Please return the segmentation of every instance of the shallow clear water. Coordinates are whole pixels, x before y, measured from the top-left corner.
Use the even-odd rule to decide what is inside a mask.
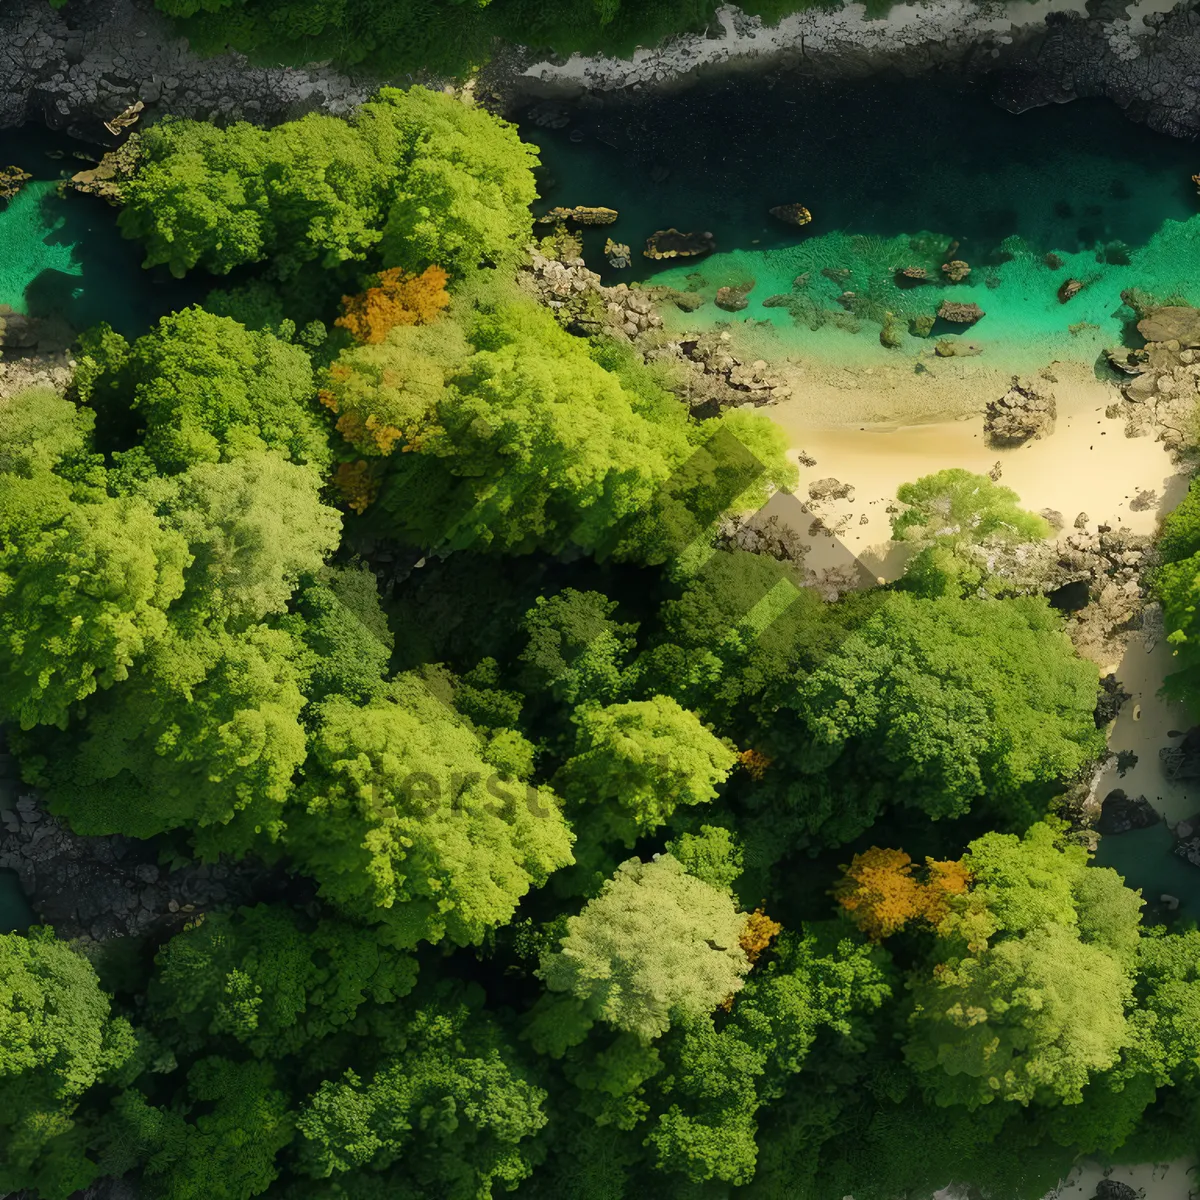
[[[614,206],[622,213],[616,225],[585,234],[585,255],[610,281],[648,279],[699,292],[707,302],[697,313],[673,318],[679,329],[723,321],[764,321],[764,350],[817,354],[847,363],[883,360],[898,353],[879,345],[880,322],[891,311],[901,334],[900,354],[929,352],[930,342],[908,335],[908,318],[933,313],[943,299],[978,304],[988,315],[970,329],[939,321],[933,335],[968,338],[1019,368],[1056,357],[1091,361],[1128,332],[1120,292],[1134,285],[1158,295],[1200,300],[1200,203],[1190,177],[1200,166],[1192,147],[1131,124],[1108,102],[1087,100],[1013,116],[991,105],[984,89],[924,82],[816,84],[780,77],[777,82],[742,79],[644,103],[581,113],[569,130],[524,129],[543,148],[543,204]],[[715,234],[717,253],[663,268],[640,255],[647,235],[669,226]],[[717,287],[754,281],[747,309],[731,316],[711,303]],[[601,250],[606,236],[631,244],[635,265],[621,273],[606,267]],[[810,208],[813,223],[797,230],[769,216],[768,208],[792,201]],[[950,243],[973,270],[965,282],[946,285],[939,269]],[[897,287],[896,270],[923,266],[936,283]],[[1060,304],[1057,288],[1070,277],[1086,285],[1072,300]],[[764,298],[791,295],[799,318],[783,307],[762,307]],[[837,298],[845,291],[858,315],[858,333],[839,327],[854,323]],[[1063,260],[1056,270],[1044,261],[1050,251]]]
[[[164,270],[143,271],[141,247],[120,237],[115,225],[116,211],[99,198],[75,193],[57,194],[57,181],[91,165],[72,156],[72,152],[91,148],[56,135],[33,129],[0,130],[0,165],[18,165],[35,176],[8,205],[0,208],[0,303],[32,316],[61,315],[78,331],[104,320],[126,335],[137,335],[163,314],[192,302],[204,293],[205,285],[199,280],[176,281]],[[52,159],[47,151],[63,156]]]

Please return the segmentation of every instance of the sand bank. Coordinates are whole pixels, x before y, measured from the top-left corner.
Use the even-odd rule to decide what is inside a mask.
[[[1113,384],[1097,380],[1089,366],[1057,363],[1050,366],[1059,415],[1053,434],[1015,449],[995,449],[984,440],[982,397],[1003,394],[1009,377],[976,372],[966,378],[976,386],[965,388],[960,376],[947,376],[931,400],[928,384],[911,373],[886,377],[876,392],[871,374],[823,368],[812,373],[813,386],[767,411],[786,433],[795,453],[816,461],[814,466],[802,466],[798,496],[834,531],[836,539],[876,577],[891,581],[902,573],[906,549],[890,542],[890,506],[900,484],[943,469],[958,467],[985,474],[999,467],[999,481],[1016,491],[1027,509],[1059,511],[1070,528],[1080,513],[1086,513],[1091,531],[1101,522],[1151,535],[1161,516],[1177,505],[1186,491],[1187,478],[1161,444],[1149,438],[1125,438],[1123,421],[1107,418],[1104,410],[1120,396]],[[895,414],[954,402],[963,410],[958,419],[919,424],[829,421],[839,408],[854,413],[881,408]],[[808,483],[830,477],[854,486],[854,500],[808,502]],[[1141,492],[1154,492],[1156,499],[1148,508],[1133,504]]]

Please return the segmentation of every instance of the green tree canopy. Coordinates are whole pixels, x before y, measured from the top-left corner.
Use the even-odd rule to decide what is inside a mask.
[[[532,223],[528,207],[537,197],[532,169],[538,165],[536,148],[521,141],[515,127],[478,108],[419,86],[403,91],[386,87],[379,93],[379,103],[365,106],[372,119],[393,124],[400,149],[399,179],[380,248],[386,265],[417,268],[436,263],[456,275],[466,274],[483,264],[498,265],[513,261],[531,239]]]
[[[520,656],[526,668],[524,673],[529,687],[538,691],[549,691],[557,700],[573,706],[586,700],[607,703],[618,699],[626,685],[625,674],[628,652],[633,649],[637,625],[618,622],[612,618],[618,605],[598,592],[581,592],[571,587],[549,597],[539,596],[522,622],[530,640]]]
[[[892,519],[893,535],[897,540],[917,543],[921,548],[905,569],[905,582],[915,590],[924,595],[959,594],[976,588],[987,573],[984,559],[968,553],[972,546],[1022,543],[1046,538],[1051,528],[1044,518],[1020,508],[1018,494],[986,477],[956,468],[941,471],[900,487],[896,496],[907,507]]]
[[[31,477],[39,472],[52,470],[61,463],[84,459],[90,450],[94,416],[89,410],[76,405],[49,388],[32,388],[7,398],[0,406],[0,473]]]
[[[383,1058],[368,1078],[348,1070],[341,1079],[325,1081],[305,1106],[297,1122],[303,1141],[300,1154],[303,1171],[318,1179],[364,1169],[376,1174],[399,1162],[388,1194],[409,1197],[439,1195],[455,1200],[491,1196],[494,1188],[511,1190],[531,1172],[534,1151],[529,1143],[548,1120],[542,1106],[548,1096],[520,1066],[513,1048],[491,1019],[478,1011],[478,998],[443,986],[383,1041]]]
[[[750,963],[739,941],[747,918],[737,911],[729,892],[690,876],[671,855],[661,855],[650,862],[628,859],[578,915],[570,918],[560,949],[544,955],[538,972],[551,992],[567,994],[587,1022],[603,1021],[648,1042],[662,1035],[676,1020],[704,1016],[741,987]],[[544,1006],[540,1020],[555,1020],[549,1006]]]
[[[185,536],[193,561],[187,573],[190,606],[220,620],[246,623],[284,612],[301,576],[317,574],[327,556],[337,547],[341,530],[341,514],[320,502],[321,479],[309,468],[290,463],[274,453],[249,452],[231,462],[195,464],[160,488],[166,521]]]
[[[144,656],[127,682],[90,705],[86,726],[36,743],[39,754],[29,756],[26,766],[47,789],[51,807],[82,833],[120,833],[146,838],[178,827],[192,832],[198,849],[208,858],[220,852],[243,853],[261,837],[278,837],[282,827],[282,807],[289,794],[293,774],[305,757],[305,737],[298,718],[303,704],[303,648],[286,632],[257,625],[236,633],[204,628],[188,633],[169,633]]]
[[[252,332],[233,320],[193,307],[162,318],[155,329],[136,341],[128,353],[113,359],[92,385],[93,402],[107,411],[118,405],[130,405],[144,426],[144,450],[161,469],[175,472],[197,462],[216,462],[237,454],[240,448],[262,443],[297,462],[323,467],[330,461],[326,435],[318,418],[312,367],[303,349],[282,341],[267,332]]]
[[[0,544],[0,670],[5,680],[0,709],[26,729],[45,723],[65,727],[73,705],[127,677],[130,669],[167,630],[167,609],[183,593],[184,571],[190,560],[184,538],[161,523],[145,500],[130,497],[71,504],[52,481],[13,479],[0,497],[0,503],[17,505],[30,526],[5,533]],[[38,516],[38,492],[47,499],[57,490],[59,500]]]
[[[499,777],[485,757],[485,742],[417,677],[404,676],[392,683],[377,701],[361,706],[335,696],[320,706],[300,808],[291,820],[287,844],[298,860],[320,882],[323,895],[356,918],[384,923],[398,947],[447,939],[459,945],[477,944],[489,929],[508,921],[521,897],[570,860],[571,835],[552,793]]]
[[[794,703],[809,729],[819,761],[837,771],[850,770],[888,779],[898,802],[921,808],[935,818],[961,814],[983,795],[998,806],[1019,801],[1029,788],[1068,778],[1103,746],[1092,717],[1097,687],[1097,668],[1077,657],[1055,613],[1039,598],[981,602],[946,598],[928,601],[897,593],[799,685]]]
[[[614,704],[603,707],[581,706],[574,717],[577,729],[574,751],[556,777],[556,785],[563,795],[586,811],[594,811],[606,836],[620,838],[628,847],[669,820],[677,807],[710,803],[737,760],[736,752],[704,726],[698,717],[667,696],[655,696],[647,700]]]
[[[381,946],[373,933],[337,920],[305,921],[300,915],[279,906],[260,905],[233,913],[210,913],[174,937],[157,955],[158,972],[148,991],[157,1017],[167,1025],[180,1049],[191,1052],[203,1047],[209,1038],[232,1036],[261,1058],[299,1052],[307,1045],[347,1025],[366,1001],[387,1005],[410,992],[416,980],[416,964],[409,956]]]
[[[665,422],[640,412],[637,399],[589,356],[586,345],[563,330],[545,310],[527,301],[484,302],[467,333],[476,349],[452,383],[435,416],[390,474],[379,502],[423,543],[432,547],[488,549],[519,552],[539,547],[558,549],[570,542],[587,549],[597,546],[614,525],[650,504],[659,486],[690,451],[681,404]]]
[[[83,957],[55,939],[51,930],[35,929],[28,935],[0,935],[0,1187],[7,1191],[35,1188],[50,1200],[64,1200],[73,1192],[88,1185],[98,1172],[95,1164],[84,1156],[85,1145],[71,1119],[83,1094],[125,1064],[134,1055],[134,1036],[126,1020],[111,1015],[109,998],[102,992],[94,969]]]
[[[962,861],[974,880],[970,893],[947,898],[952,914],[939,926],[938,965],[914,979],[910,1037],[905,1051],[938,1104],[964,1104],[971,1108],[997,1100],[1077,1104],[1092,1077],[1116,1066],[1132,1035],[1125,1018],[1138,946],[1141,897],[1124,887],[1114,871],[1087,866],[1087,854],[1078,846],[1064,845],[1046,824],[1034,824],[1024,838],[990,832],[972,842]]]

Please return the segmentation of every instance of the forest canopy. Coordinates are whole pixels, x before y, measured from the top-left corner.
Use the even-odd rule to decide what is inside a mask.
[[[347,119],[312,115],[268,129],[167,119],[146,129],[119,220],[152,265],[216,287],[134,337],[100,325],[80,335],[69,388],[23,390],[0,404],[0,707],[37,819],[101,847],[135,848],[139,882],[182,874],[231,881],[211,904],[173,908],[138,936],[69,938],[44,925],[0,937],[0,1190],[64,1200],[98,1180],[127,1177],[150,1200],[345,1200],[634,1197],[912,1200],[964,1179],[995,1200],[1037,1200],[1083,1154],[1171,1157],[1193,1151],[1200,1108],[1198,938],[1092,860],[1092,840],[1067,801],[1105,754],[1098,668],[1079,656],[1047,598],[991,586],[976,550],[1038,542],[1049,529],[1004,486],[962,470],[931,475],[900,488],[893,530],[917,552],[897,582],[822,596],[797,562],[735,543],[736,521],[800,482],[783,433],[751,404],[708,415],[661,361],[542,304],[528,278],[537,151],[510,126],[456,95],[386,88]],[[326,45],[349,63],[415,56],[472,54],[497,30],[560,49],[705,23],[711,4],[389,3],[159,0],[168,13],[244,47]],[[1196,700],[1194,496],[1168,526],[1158,581],[1185,697]]]

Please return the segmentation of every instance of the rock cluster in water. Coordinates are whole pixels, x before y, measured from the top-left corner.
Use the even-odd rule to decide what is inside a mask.
[[[666,230],[657,231],[646,239],[645,257],[654,260],[672,259],[678,257],[692,257],[707,254],[715,249],[715,238],[711,232],[695,233],[691,232],[683,233],[673,227]]]
[[[1108,416],[1125,418],[1127,437],[1146,436],[1153,432],[1171,451],[1181,451],[1187,443],[1193,413],[1200,396],[1200,310],[1183,306],[1167,306],[1156,309],[1139,321],[1138,330],[1148,342],[1142,350],[1131,351],[1122,347],[1107,351],[1108,362],[1131,378],[1122,387],[1125,402],[1109,407]]]
[[[1129,797],[1124,790],[1118,788],[1109,792],[1102,802],[1101,814],[1095,828],[1103,835],[1115,835],[1153,826],[1161,820],[1160,814],[1155,810],[1145,796]]]
[[[999,446],[1018,446],[1031,439],[1037,439],[1052,432],[1056,416],[1056,403],[1053,394],[1038,381],[1022,381],[1014,375],[1010,389],[1001,397],[988,403],[984,423],[985,434],[991,444]]]
[[[535,219],[536,224],[549,224],[568,222],[590,226],[601,226],[615,223],[619,215],[618,211],[607,207],[592,207],[586,206],[564,207],[559,206],[550,209],[547,213]]]

